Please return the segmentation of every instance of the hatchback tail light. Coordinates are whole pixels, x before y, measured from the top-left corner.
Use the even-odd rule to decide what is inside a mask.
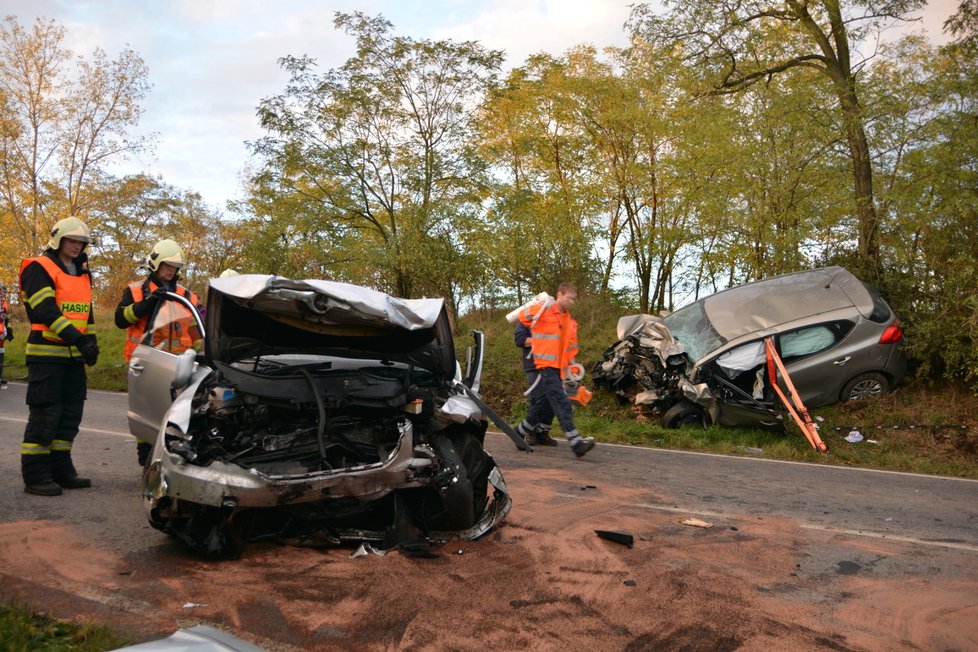
[[[900,327],[899,322],[896,321],[888,327],[886,329],[881,336],[879,342],[881,344],[894,344],[898,342],[902,339],[903,335],[902,329]]]

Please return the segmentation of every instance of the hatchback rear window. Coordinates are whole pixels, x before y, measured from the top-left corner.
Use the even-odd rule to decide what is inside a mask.
[[[892,313],[888,305],[877,290],[870,286],[866,285],[866,288],[872,298],[874,307],[873,311],[869,316],[869,320],[879,323],[886,323],[891,317]]]

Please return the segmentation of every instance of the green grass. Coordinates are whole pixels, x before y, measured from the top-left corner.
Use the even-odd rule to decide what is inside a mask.
[[[0,650],[7,652],[90,652],[110,650],[131,644],[130,640],[101,625],[60,621],[20,603],[0,604]]]
[[[734,455],[739,455],[960,477],[978,478],[978,434],[972,417],[949,428],[934,427],[918,418],[918,408],[932,399],[934,390],[902,387],[898,392],[917,399],[903,408],[896,406],[900,401],[892,395],[863,405],[839,405],[813,410],[813,417],[820,417],[819,432],[829,451],[824,454],[816,451],[792,421],[783,432],[763,429],[721,427],[666,429],[660,426],[656,416],[646,418],[638,417],[625,407],[613,419],[589,411],[595,401],[583,408],[575,408],[575,421],[580,431],[602,442]],[[850,443],[844,439],[851,430],[857,430],[864,436],[864,442]],[[950,412],[941,417],[953,419]],[[612,400],[605,395],[599,401]],[[599,403],[597,410],[606,412]],[[971,405],[978,403],[972,396]]]
[[[96,312],[96,331],[100,352],[97,364],[87,368],[88,388],[115,391],[126,391],[126,366],[122,355],[125,343],[125,331],[115,327],[112,311]],[[21,311],[15,307],[12,311],[14,320],[12,324],[16,340],[6,342],[4,376],[7,380],[26,381],[27,370],[24,358],[24,353],[29,326]]]

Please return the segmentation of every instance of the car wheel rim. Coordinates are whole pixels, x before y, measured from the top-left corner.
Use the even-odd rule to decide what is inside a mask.
[[[878,397],[882,394],[882,386],[878,381],[872,380],[865,380],[855,385],[850,392],[850,398],[855,400]]]

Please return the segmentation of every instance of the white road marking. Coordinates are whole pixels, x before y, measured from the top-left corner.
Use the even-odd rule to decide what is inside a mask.
[[[828,533],[895,541],[904,543],[961,550],[978,553],[978,546],[966,543],[929,540],[893,534],[831,527],[803,522],[797,524],[803,529],[820,531]],[[737,514],[706,511],[641,503],[628,503],[626,506],[655,511],[702,517],[740,521],[756,516],[749,514]],[[576,499],[588,498],[585,494],[557,493],[561,497]]]
[[[124,437],[135,439],[130,433],[92,428],[82,426],[78,429],[81,431]],[[19,418],[0,416],[0,421],[7,421],[26,424],[28,420]]]
[[[940,480],[954,481],[978,484],[978,479],[905,472],[830,464],[820,464],[809,462],[770,459],[754,457],[669,449],[625,444],[599,442],[590,455],[596,454],[603,447],[613,447],[648,453],[652,452],[671,455],[685,455],[710,457],[727,460],[733,459],[743,461],[773,464],[807,466],[836,471],[872,473]],[[488,434],[497,434],[510,440],[504,433],[488,430]]]
[[[978,552],[978,546],[956,542],[950,542],[927,540],[886,533],[871,532],[856,530],[835,528],[808,523],[801,523],[800,526],[804,529],[816,530],[831,533],[890,540],[928,546],[932,546],[964,550],[971,552]]]

